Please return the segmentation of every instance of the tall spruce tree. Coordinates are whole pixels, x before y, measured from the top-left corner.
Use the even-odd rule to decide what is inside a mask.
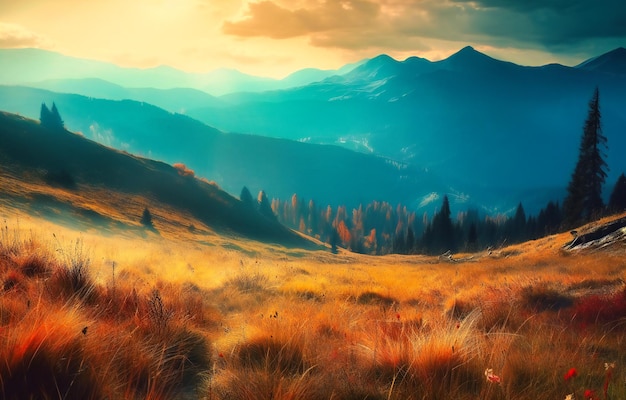
[[[610,196],[608,207],[611,212],[620,212],[626,210],[626,177],[623,172],[619,177]]]
[[[448,198],[446,194],[443,199],[441,210],[433,217],[432,223],[427,228],[422,237],[422,244],[428,254],[439,254],[448,251],[456,251],[455,234],[455,230],[450,217],[451,212]]]
[[[567,227],[571,227],[579,223],[590,220],[593,216],[599,214],[605,207],[601,196],[602,186],[605,182],[607,165],[605,161],[603,152],[607,147],[607,138],[602,134],[599,100],[599,91],[597,87],[589,104],[588,115],[584,125],[579,151],[578,160],[567,189],[567,196],[563,204],[564,222]]]

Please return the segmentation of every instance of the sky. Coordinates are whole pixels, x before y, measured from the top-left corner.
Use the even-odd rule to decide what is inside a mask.
[[[237,69],[248,74],[280,78],[302,68],[336,69],[346,64],[385,53],[399,60],[412,56],[420,56],[435,61],[446,57],[468,45],[493,57],[526,65],[541,65],[554,62],[573,65],[618,47],[626,47],[626,0],[266,0],[0,0],[0,48],[32,47],[55,51],[69,56],[112,62],[121,66],[145,68],[166,65],[190,72],[207,72],[220,68]]]

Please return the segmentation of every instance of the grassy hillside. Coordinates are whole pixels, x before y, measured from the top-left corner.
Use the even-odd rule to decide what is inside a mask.
[[[3,182],[2,197],[7,198],[9,202],[28,205],[53,215],[64,209],[107,227],[115,226],[138,227],[144,207],[160,207],[163,211],[157,217],[156,230],[160,223],[167,224],[169,220],[176,220],[178,214],[186,215],[205,225],[208,229],[286,245],[308,246],[307,241],[273,220],[268,219],[221,190],[215,185],[195,178],[191,171],[110,149],[68,131],[48,129],[31,120],[5,113],[0,113],[0,176]],[[187,228],[194,230],[191,221]]]
[[[172,166],[108,149],[65,130],[49,130],[35,122],[14,115],[0,114],[0,394],[4,399],[218,399],[222,400],[363,399],[553,400],[571,395],[578,399],[626,399],[626,323],[626,274],[624,229],[615,232],[612,241],[576,250],[564,249],[573,239],[568,232],[519,245],[450,257],[404,256],[369,256],[298,247],[307,241],[262,218],[244,226],[239,202],[212,185],[184,176]],[[153,211],[156,232],[142,228],[138,221],[145,205]],[[577,229],[580,237],[625,215],[620,214]]]
[[[601,249],[569,252],[561,248],[572,239],[568,233],[494,251],[456,256],[454,260],[419,256],[372,257],[343,253],[290,249],[227,237],[212,245],[187,240],[184,227],[172,228],[170,236],[143,237],[119,230],[107,237],[70,230],[1,206],[4,223],[0,232],[0,355],[1,397],[6,398],[237,399],[563,399],[571,393],[577,398],[624,399],[626,299],[623,240]]]

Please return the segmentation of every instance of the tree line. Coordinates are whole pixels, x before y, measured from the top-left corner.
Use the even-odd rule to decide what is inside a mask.
[[[481,216],[477,210],[467,210],[459,213],[453,218],[448,197],[444,196],[439,210],[430,219],[428,214],[419,215],[400,204],[395,206],[383,201],[375,201],[351,210],[343,206],[320,206],[312,200],[306,200],[294,194],[290,200],[273,199],[270,203],[265,192],[261,191],[255,202],[247,188],[242,189],[241,200],[254,207],[269,218],[276,218],[280,222],[294,229],[330,244],[333,248],[340,246],[358,253],[375,254],[399,253],[404,254],[441,254],[447,252],[473,251],[535,239],[572,228],[606,214],[626,210],[626,176],[622,173],[618,179],[610,196],[608,204],[603,204],[602,189],[607,176],[607,165],[604,159],[608,139],[602,134],[599,92],[596,88],[590,101],[581,139],[578,159],[567,188],[567,194],[561,205],[558,201],[550,201],[537,215],[527,216],[521,202],[513,215]]]

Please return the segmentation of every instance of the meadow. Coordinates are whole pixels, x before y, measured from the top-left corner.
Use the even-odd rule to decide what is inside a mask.
[[[302,250],[215,234],[198,222],[187,220],[166,224],[163,210],[154,213],[157,232],[136,230],[101,231],[83,226],[76,229],[46,221],[16,209],[0,208],[0,397],[8,399],[350,399],[626,399],[626,249],[622,241],[606,247],[572,251],[562,249],[572,238],[566,233],[508,247],[448,257],[359,255],[340,250],[334,255],[328,249]]]

